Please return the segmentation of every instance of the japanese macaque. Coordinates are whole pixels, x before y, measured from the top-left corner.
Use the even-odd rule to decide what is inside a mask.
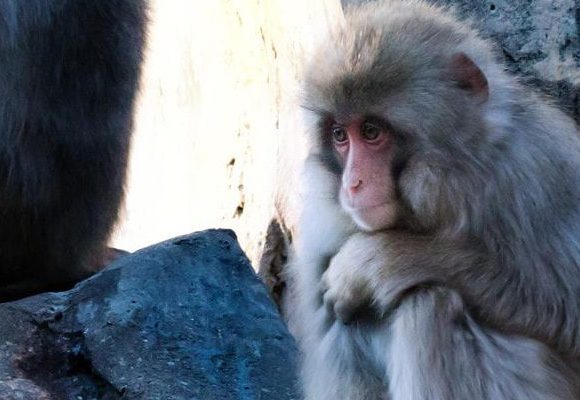
[[[107,242],[122,200],[135,94],[137,90],[145,31],[146,8],[143,0],[81,0],[69,1],[47,0],[0,0],[0,302],[45,290],[64,289],[90,274],[108,260]]]
[[[310,153],[305,170],[304,210],[290,267],[293,279],[290,327],[298,337],[304,356],[302,376],[307,400],[340,399],[446,400],[467,399],[580,399],[580,135],[573,121],[507,75],[488,44],[468,24],[457,21],[451,12],[419,1],[384,0],[353,7],[315,55],[305,77],[305,110],[313,122]]]

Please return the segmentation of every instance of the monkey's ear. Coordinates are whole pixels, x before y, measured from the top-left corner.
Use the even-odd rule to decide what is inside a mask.
[[[450,65],[452,79],[457,83],[460,88],[469,92],[473,95],[477,97],[483,102],[487,101],[489,94],[489,88],[487,79],[479,67],[463,52],[452,55]]]

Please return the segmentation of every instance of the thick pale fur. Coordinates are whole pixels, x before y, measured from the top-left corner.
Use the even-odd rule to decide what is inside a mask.
[[[501,333],[493,329],[483,327],[474,320],[455,291],[443,287],[424,288],[405,297],[392,314],[378,321],[361,319],[347,325],[337,319],[323,302],[321,284],[323,275],[335,255],[343,249],[352,260],[351,267],[356,268],[362,260],[383,258],[375,243],[365,243],[354,251],[346,248],[356,229],[334,198],[339,182],[316,158],[310,158],[305,169],[305,185],[310,189],[304,195],[305,206],[290,268],[292,286],[287,314],[292,332],[299,340],[303,358],[301,376],[305,398],[309,400],[367,400],[381,399],[404,400],[512,400],[570,400],[579,398],[577,365],[535,340]]]
[[[296,245],[290,269],[293,284],[289,309],[291,328],[300,341],[304,357],[302,374],[306,399],[372,399],[417,400],[478,399],[501,400],[580,399],[580,141],[574,121],[514,81],[496,60],[489,44],[464,23],[457,22],[450,12],[418,1],[384,0],[354,8],[314,59],[306,78],[305,108],[314,120],[323,120],[326,116],[383,115],[406,137],[404,163],[398,181],[401,202],[407,211],[402,224],[384,232],[359,233],[337,202],[341,172],[320,134],[320,124],[312,128],[312,150],[305,169],[304,213],[298,228]],[[462,93],[446,75],[450,55],[464,52],[486,75],[490,96],[483,101]],[[346,325],[342,321],[368,305],[377,313]]]

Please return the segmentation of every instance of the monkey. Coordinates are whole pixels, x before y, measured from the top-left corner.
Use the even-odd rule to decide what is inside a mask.
[[[107,241],[117,217],[123,197],[133,111],[143,56],[147,13],[145,0],[30,0],[24,1],[0,0],[0,301],[9,301],[46,290],[63,290],[98,270],[108,259]]]
[[[290,328],[297,338],[303,354],[302,379],[306,399],[391,399],[396,400],[497,399],[580,399],[580,136],[573,120],[505,72],[491,45],[468,22],[460,21],[451,11],[417,0],[379,0],[350,8],[313,57],[305,72],[303,108],[308,125],[309,154],[304,167],[303,206],[289,268],[291,291],[286,307]]]

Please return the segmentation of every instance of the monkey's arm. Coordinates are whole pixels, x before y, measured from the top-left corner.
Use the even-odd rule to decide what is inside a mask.
[[[422,286],[436,284],[457,290],[477,319],[487,326],[495,327],[506,333],[524,335],[541,341],[563,352],[580,355],[580,307],[578,295],[555,287],[549,280],[557,277],[542,276],[542,280],[519,273],[492,259],[470,243],[452,243],[397,231],[390,231],[370,234],[358,233],[350,238],[332,260],[322,279],[322,288],[325,303],[341,320],[348,322],[354,317],[359,309],[370,306],[384,316],[392,311],[409,291]]]
[[[392,400],[419,400],[464,399],[497,400],[520,399],[534,400],[547,399],[577,399],[578,394],[569,383],[575,381],[571,371],[541,343],[521,337],[504,335],[492,329],[485,328],[472,318],[458,292],[442,287],[432,287],[418,290],[401,300],[399,307],[393,312],[391,342],[386,357],[387,373],[390,383],[390,392]]]

